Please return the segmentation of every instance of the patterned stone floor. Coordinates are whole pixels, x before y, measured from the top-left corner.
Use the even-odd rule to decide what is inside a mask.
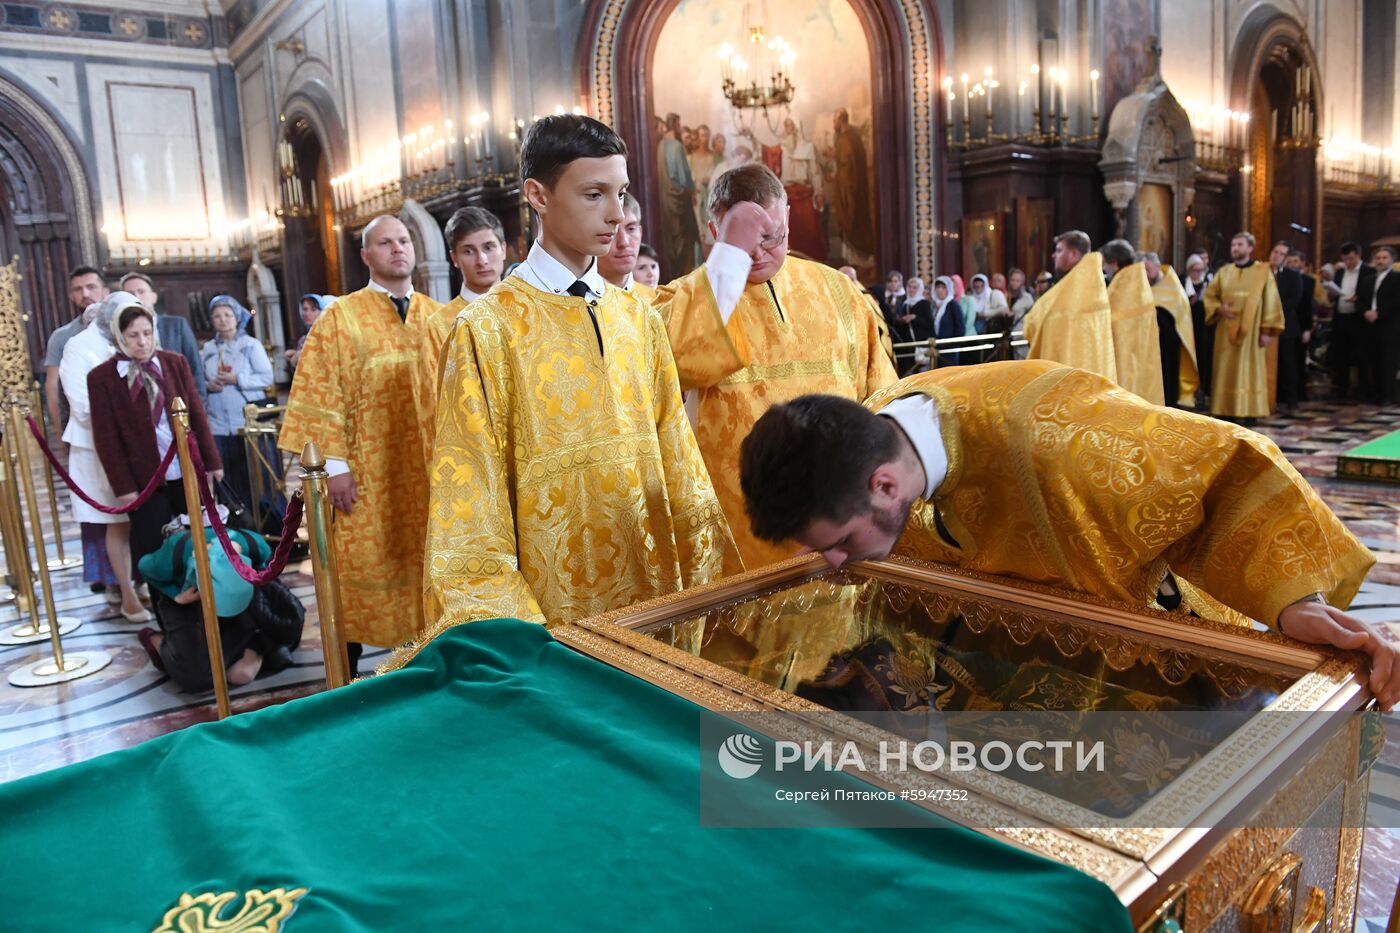
[[[137,629],[82,583],[80,567],[54,571],[55,601],[60,615],[79,618],[84,625],[63,641],[70,650],[104,649],[115,657],[111,665],[97,676],[54,687],[27,690],[8,686],[8,673],[48,652],[45,645],[0,646],[0,781],[7,781],[134,745],[152,737],[215,718],[211,694],[185,694],[152,667],[136,638]],[[1359,616],[1383,625],[1400,641],[1400,487],[1336,479],[1335,455],[1397,428],[1400,409],[1311,402],[1290,415],[1262,420],[1255,428],[1272,437],[1355,534],[1377,555],[1378,562],[1352,609]],[[1373,770],[1356,930],[1360,933],[1382,933],[1395,896],[1400,870],[1400,723],[1394,715],[1387,717],[1388,740],[1384,754]],[[291,700],[325,688],[320,641],[308,563],[289,569],[283,578],[307,605],[306,631],[291,668],[233,691],[234,711],[246,711]],[[79,554],[76,528],[68,514],[67,496],[59,495],[67,554]],[[21,620],[13,603],[0,603],[0,631]],[[369,651],[360,667],[369,671],[387,652]],[[41,474],[36,471],[47,517],[47,502]],[[51,538],[47,543],[51,558],[56,556]]]

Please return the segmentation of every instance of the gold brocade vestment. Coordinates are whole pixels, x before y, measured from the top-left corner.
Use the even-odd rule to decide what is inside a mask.
[[[419,364],[419,409],[424,441],[423,446],[425,457],[431,459],[435,427],[435,412],[441,377],[442,351],[455,324],[457,316],[469,303],[459,294],[428,318],[425,325]]]
[[[386,295],[367,288],[335,300],[308,336],[294,381],[278,446],[299,456],[306,442],[314,440],[325,456],[346,461],[354,478],[358,499],[349,515],[334,512],[336,558],[339,567],[343,620],[347,639],[391,647],[413,638],[422,628],[423,531],[427,518],[428,490],[420,422],[418,381],[422,335],[427,319],[442,306],[415,291],[403,322]]]
[[[1339,608],[1348,605],[1374,561],[1270,440],[1247,429],[1192,413],[1147,404],[1096,375],[1038,360],[948,368],[913,376],[867,400],[875,410],[901,396],[920,392],[936,399],[949,470],[931,502],[919,501],[894,553],[1072,589],[1133,606],[1150,606],[1167,571],[1181,582],[1185,605],[1207,618],[1240,620],[1223,606],[1273,627],[1284,606],[1318,591]],[[957,546],[945,542],[935,523],[935,510]]]
[[[1023,332],[1029,344],[1028,358],[1051,360],[1100,374],[1111,380],[1117,380],[1112,314],[1103,275],[1101,253],[1091,252],[1083,257],[1062,279],[1036,301],[1024,319]]]
[[[660,316],[626,292],[611,286],[592,306],[579,297],[554,295],[511,276],[460,313],[443,352],[432,461],[424,602],[430,636],[457,623],[500,616],[551,623],[582,618],[706,582],[742,567],[683,409],[679,381]]]
[[[1111,312],[1116,379],[1120,386],[1155,404],[1164,404],[1165,400],[1155,301],[1143,263],[1134,263],[1119,270],[1106,288]]]
[[[634,280],[629,292],[643,302],[649,305],[654,303],[660,291],[656,288]]]
[[[790,256],[768,283],[747,285],[726,326],[721,317],[704,266],[662,288],[655,305],[665,319],[683,390],[698,392],[696,439],[746,567],[752,569],[791,556],[795,548],[761,541],[751,534],[739,480],[739,447],[756,421],[769,407],[807,393],[827,393],[861,401],[872,392],[896,381],[897,375],[883,347],[877,320],[857,286],[832,268]]]
[[[1204,301],[1206,324],[1217,321],[1210,411],[1214,414],[1232,417],[1264,417],[1270,413],[1266,352],[1259,344],[1260,334],[1279,335],[1284,327],[1284,316],[1273,274],[1268,264],[1256,261],[1245,267],[1232,263],[1219,269],[1206,290]],[[1217,316],[1223,302],[1228,302],[1238,314],[1232,319]]]
[[[1199,386],[1199,373],[1197,365],[1193,323],[1189,299],[1179,278],[1171,266],[1162,264],[1158,281],[1152,285],[1152,294],[1157,307],[1166,309],[1172,316],[1176,333],[1180,342],[1179,392],[1188,404]]]

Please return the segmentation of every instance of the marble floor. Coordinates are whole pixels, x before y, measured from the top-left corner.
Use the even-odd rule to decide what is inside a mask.
[[[97,675],[58,686],[30,690],[8,686],[9,672],[48,654],[47,643],[0,647],[0,782],[80,761],[215,717],[212,694],[187,694],[153,668],[135,636],[141,626],[127,623],[113,607],[83,584],[79,565],[52,571],[58,614],[82,621],[81,627],[63,640],[67,651],[102,650],[114,656],[111,665]],[[1358,616],[1383,625],[1390,637],[1400,642],[1400,487],[1336,479],[1335,455],[1395,429],[1400,423],[1400,409],[1310,402],[1291,414],[1263,420],[1255,427],[1275,440],[1298,469],[1379,560],[1352,608]],[[1400,877],[1400,716],[1387,716],[1387,744],[1373,771],[1356,930],[1360,933],[1383,933]],[[309,562],[289,567],[283,578],[307,606],[305,635],[290,668],[232,691],[233,709],[238,713],[284,702],[325,689],[320,639]],[[68,513],[67,496],[60,493],[60,515],[67,556],[80,554],[77,530]],[[22,621],[13,601],[0,603],[0,632]],[[388,652],[370,649],[360,665],[368,671]],[[35,474],[47,525],[47,497],[43,476],[35,464]],[[46,544],[51,559],[58,557],[51,533]]]

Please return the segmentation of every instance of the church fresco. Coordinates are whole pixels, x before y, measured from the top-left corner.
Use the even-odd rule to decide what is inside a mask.
[[[652,127],[658,177],[654,192],[661,209],[663,231],[651,236],[662,255],[663,277],[680,276],[702,262],[713,242],[705,211],[710,185],[723,171],[750,162],[763,162],[781,178],[790,199],[790,249],[821,262],[855,265],[863,276],[875,277],[874,152],[870,49],[863,27],[847,0],[763,4],[765,34],[784,38],[797,53],[791,69],[795,92],[792,104],[763,110],[733,108],[722,92],[720,47],[746,45],[743,7],[681,0],[660,31],[652,63],[654,93]]]

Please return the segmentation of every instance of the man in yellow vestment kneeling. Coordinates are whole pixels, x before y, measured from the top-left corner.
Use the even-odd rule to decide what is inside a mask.
[[[1333,607],[1347,607],[1375,559],[1342,524],[1269,439],[1246,429],[1192,413],[1152,405],[1095,374],[1042,360],[941,369],[907,378],[860,405],[834,396],[808,395],[768,410],[742,444],[742,483],[754,535],[770,541],[797,540],[835,565],[897,554],[1071,589],[1130,605],[1145,606],[1179,593],[1182,606],[1209,618],[1252,618],[1301,641],[1369,652],[1372,663],[1371,690],[1387,708],[1400,699],[1400,656],[1371,626]]]

